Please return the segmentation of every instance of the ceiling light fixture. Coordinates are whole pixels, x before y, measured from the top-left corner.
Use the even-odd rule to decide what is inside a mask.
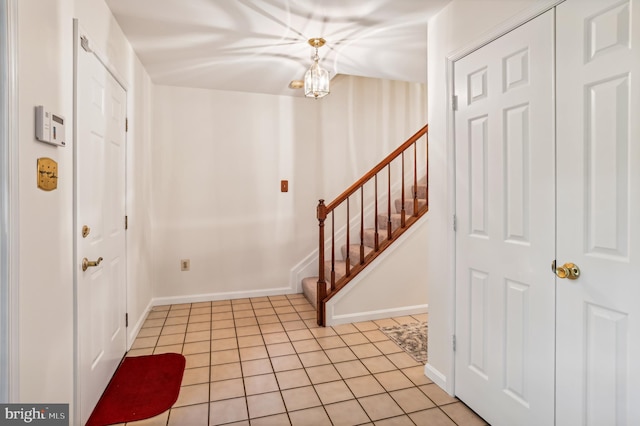
[[[319,59],[318,52],[318,48],[323,46],[326,41],[322,38],[313,38],[308,40],[308,43],[316,50],[312,57],[313,63],[310,68],[305,74],[304,79],[304,89],[306,97],[318,99],[323,97],[329,94],[329,72],[321,68],[318,63]]]

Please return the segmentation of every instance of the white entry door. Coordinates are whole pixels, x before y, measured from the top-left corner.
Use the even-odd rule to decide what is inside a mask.
[[[582,272],[577,280],[557,279],[557,425],[640,425],[640,246],[640,0],[571,0],[557,6],[557,141],[557,261],[559,265],[569,262],[576,264]]]
[[[125,133],[126,93],[123,89],[93,53],[79,47],[77,61],[77,137],[75,141],[76,161],[76,217],[77,317],[79,381],[78,386],[82,425],[87,420],[126,351],[125,309],[126,305],[125,216]],[[83,265],[85,259],[90,263]]]
[[[549,11],[454,63],[454,82],[458,108],[455,115],[456,185],[456,314],[455,391],[457,396],[493,425],[553,425],[554,407],[554,354],[555,300],[554,277],[548,266],[554,255],[555,237],[553,59],[553,11]]]

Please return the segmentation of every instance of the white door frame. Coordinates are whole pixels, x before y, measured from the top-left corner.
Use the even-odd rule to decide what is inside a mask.
[[[0,402],[14,402],[18,400],[19,390],[18,309],[19,295],[19,241],[18,152],[19,148],[18,129],[18,97],[17,48],[18,0],[0,0],[0,29],[2,44],[0,48],[0,85],[4,94],[0,102],[0,128],[3,132],[0,136],[0,183],[0,228],[0,306]]]
[[[128,89],[124,79],[120,75],[113,64],[103,52],[90,41],[94,39],[80,24],[78,19],[73,19],[74,45],[74,75],[73,80],[74,84],[73,105],[73,141],[74,174],[73,227],[74,231],[73,240],[73,256],[75,265],[79,258],[77,245],[78,237],[81,231],[77,218],[77,198],[78,177],[76,173],[77,169],[77,144],[78,124],[77,115],[78,56],[83,48],[81,44],[81,37],[86,38],[88,48],[122,88],[128,94]],[[74,293],[74,372],[73,376],[74,386],[73,406],[74,418],[80,419],[80,363],[79,354],[80,344],[79,340],[78,291],[78,268],[74,267],[73,279]],[[126,332],[126,348],[130,348],[129,336]],[[125,308],[128,303],[126,291],[128,287],[125,282]],[[126,195],[126,175],[125,177],[125,197]],[[127,259],[125,243],[125,260]],[[125,133],[125,144],[127,135]]]
[[[566,0],[547,0],[528,8],[479,37],[469,44],[449,54],[446,59],[446,99],[451,101],[454,93],[454,63],[459,60],[520,26],[553,8]],[[452,183],[448,189],[447,217],[454,218],[456,213],[455,194],[456,183],[455,154],[455,127],[453,103],[448,101],[446,119],[447,167],[448,172],[447,181]],[[447,237],[451,243],[449,255],[448,282],[454,284],[449,286],[448,297],[452,308],[446,321],[447,327],[446,335],[455,336],[456,298],[456,246],[455,242],[456,238],[453,226],[448,226]],[[446,376],[446,380],[435,382],[451,395],[455,395],[455,354],[452,345],[449,354],[449,370]]]

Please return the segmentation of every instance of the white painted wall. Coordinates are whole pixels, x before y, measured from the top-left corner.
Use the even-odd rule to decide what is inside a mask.
[[[102,0],[21,0],[18,5],[19,97],[19,176],[20,242],[19,371],[19,401],[72,403],[74,395],[73,382],[74,358],[74,309],[73,272],[77,262],[73,257],[73,94],[73,18],[79,18],[81,25],[89,31],[95,47],[107,53],[113,65],[128,86],[130,119],[138,126],[128,136],[129,149],[133,159],[129,168],[128,185],[130,189],[143,191],[149,180],[137,166],[144,164],[144,154],[150,144],[148,117],[141,106],[150,99],[152,89],[149,79]],[[148,269],[149,243],[143,240],[146,226],[141,225],[129,242],[129,248],[139,254],[136,264],[130,263],[129,275],[130,316],[140,317],[152,295]],[[65,117],[67,129],[67,147],[58,148],[37,142],[34,137],[34,107],[41,104]],[[50,193],[36,188],[36,158],[49,157],[58,162],[58,189]],[[141,223],[148,214],[143,197],[129,200],[128,208]]]
[[[424,125],[426,121],[426,94],[424,85],[354,77],[340,76],[332,80],[332,95],[317,101],[302,98],[161,86],[156,87],[154,98],[154,118],[153,183],[152,187],[154,275],[156,304],[298,291],[297,284],[288,282],[291,269],[316,249],[318,234],[316,207],[319,198],[331,200]],[[180,272],[180,259],[191,260],[191,271]],[[289,193],[280,193],[281,179],[289,179]]]
[[[426,374],[449,392],[453,392],[453,364],[452,339],[454,331],[454,305],[453,240],[452,221],[454,193],[452,145],[448,142],[448,119],[447,112],[450,107],[446,69],[446,58],[454,52],[474,44],[474,40],[483,39],[502,23],[527,10],[550,2],[545,0],[454,0],[429,22],[428,35],[428,95],[430,135],[430,207],[427,229],[428,236],[425,268],[429,284],[429,361],[426,367]]]

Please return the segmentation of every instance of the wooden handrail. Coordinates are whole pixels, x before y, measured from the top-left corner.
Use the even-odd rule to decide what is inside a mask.
[[[325,304],[332,297],[371,262],[408,228],[412,225],[428,210],[428,206],[424,206],[419,209],[418,192],[417,142],[428,133],[428,124],[417,132],[330,203],[326,205],[320,199],[317,208],[317,217],[319,224],[319,271],[317,285],[317,323],[323,326],[325,322]],[[346,253],[344,253],[344,274],[340,273],[341,277],[336,280],[336,230],[334,210],[346,201]],[[364,185],[373,179],[374,183],[374,213],[373,224],[374,238],[372,251],[365,256],[364,233],[365,233],[364,222],[365,213],[364,206]],[[360,202],[360,226],[359,257],[356,265],[351,266],[351,257],[350,214],[349,197],[359,192]],[[401,196],[400,226],[393,230],[392,209],[392,182],[391,163],[400,156],[402,161],[400,174]],[[407,218],[405,210],[405,153],[413,144],[413,192],[411,198],[413,202],[413,214]],[[378,174],[387,168],[386,211],[386,220],[378,219]],[[328,224],[331,228],[329,233],[331,241],[327,254],[331,258],[325,261],[325,228]],[[425,172],[428,186],[428,136],[425,142]],[[379,235],[379,227],[386,228],[386,237],[381,241]],[[325,222],[330,215],[330,223]],[[325,267],[330,269],[325,272]]]
[[[392,161],[399,156],[409,147],[421,137],[425,135],[428,131],[428,124],[427,124],[412,136],[367,173],[331,202],[325,206],[327,211],[328,212],[333,210],[366,183],[374,176],[381,171]]]

